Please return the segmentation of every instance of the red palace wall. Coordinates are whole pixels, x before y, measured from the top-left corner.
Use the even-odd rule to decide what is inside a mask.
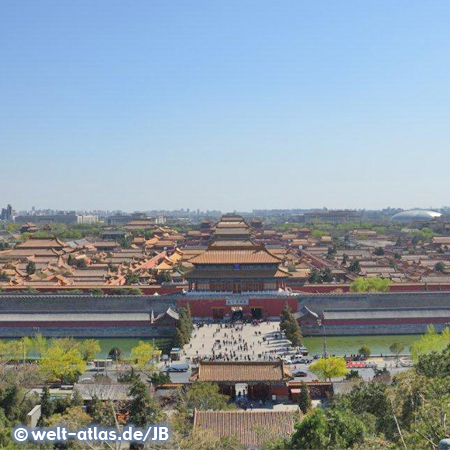
[[[443,323],[447,323],[450,321],[450,317],[445,318],[441,317],[437,318],[427,318],[415,317],[417,318],[400,319],[390,318],[380,319],[357,319],[335,320],[324,320],[325,326],[334,326],[363,325],[394,325],[417,324],[426,324],[424,325]]]
[[[118,320],[116,321],[76,321],[76,319],[73,321],[32,321],[34,322],[26,321],[22,321],[0,322],[0,327],[7,328],[25,328],[29,327],[40,328],[53,328],[57,329],[64,328],[78,328],[82,327],[84,328],[88,327],[93,328],[115,328],[122,327],[126,328],[141,327],[151,327],[154,325],[149,321],[122,321]]]
[[[450,291],[450,284],[446,283],[439,284],[435,283],[431,284],[419,283],[398,283],[394,284],[391,284],[389,288],[389,292],[441,292]],[[307,285],[289,286],[293,292],[318,293],[324,293],[322,294],[339,292],[344,293],[350,292],[350,284],[315,284],[313,285]]]
[[[232,312],[232,308],[238,306],[242,307],[244,317],[250,317],[252,314],[252,308],[261,308],[262,312],[262,317],[270,317],[279,316],[287,303],[293,312],[297,312],[298,299],[294,297],[266,298],[249,298],[248,305],[238,304],[240,299],[238,297],[233,305],[227,305],[227,298],[216,298],[212,299],[204,298],[189,298],[185,297],[177,300],[177,305],[185,307],[189,303],[192,317],[208,318],[213,317],[213,308],[219,309],[223,309],[225,315],[231,316]]]

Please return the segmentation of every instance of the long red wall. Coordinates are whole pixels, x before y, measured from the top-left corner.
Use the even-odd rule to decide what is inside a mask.
[[[213,308],[224,308],[225,314],[231,315],[232,311],[232,307],[238,306],[242,307],[244,316],[251,316],[251,312],[252,308],[261,308],[263,316],[279,316],[283,310],[287,302],[292,311],[297,311],[297,305],[298,301],[296,297],[264,298],[250,298],[248,304],[249,305],[226,305],[226,299],[214,299],[202,298],[198,299],[185,297],[178,300],[177,305],[185,307],[188,303],[193,317],[212,317]]]

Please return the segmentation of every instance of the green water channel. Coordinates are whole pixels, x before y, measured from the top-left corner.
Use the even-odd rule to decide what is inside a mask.
[[[394,342],[399,342],[403,344],[405,348],[402,353],[406,354],[409,353],[411,344],[419,339],[422,335],[384,335],[380,336],[335,336],[326,338],[327,352],[339,356],[355,354],[361,346],[366,345],[370,347],[373,355],[391,355],[389,348]],[[129,357],[132,348],[138,345],[140,340],[147,341],[154,344],[166,354],[171,350],[171,339],[149,339],[127,338],[100,338],[99,341],[101,348],[98,358],[106,358],[111,348],[116,347],[121,348],[124,358]],[[324,337],[306,337],[303,342],[311,355],[322,355],[324,344]],[[30,352],[29,357],[36,357]]]
[[[367,336],[338,336],[326,337],[327,354],[334,354],[338,356],[348,355],[357,353],[361,346],[365,345],[369,346],[373,355],[393,355],[389,348],[395,341],[404,344],[404,349],[403,354],[410,354],[410,347],[413,343],[421,338],[421,335],[389,335],[373,336],[369,335]],[[324,346],[324,337],[306,337],[303,342],[311,355],[322,355]]]

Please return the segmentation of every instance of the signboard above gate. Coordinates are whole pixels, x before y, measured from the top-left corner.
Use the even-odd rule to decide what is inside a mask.
[[[245,306],[249,305],[249,299],[247,298],[242,298],[236,299],[238,298],[227,298],[226,301],[226,305],[229,306]]]

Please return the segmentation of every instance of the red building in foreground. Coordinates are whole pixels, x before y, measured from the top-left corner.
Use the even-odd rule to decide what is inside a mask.
[[[249,400],[272,400],[276,398],[278,400],[287,400],[289,396],[288,382],[293,379],[289,367],[284,365],[282,360],[276,361],[245,361],[234,362],[212,361],[200,361],[197,369],[195,369],[189,381],[211,382],[218,385],[221,393],[230,396],[233,400],[238,396],[237,385],[242,389],[243,385]]]

